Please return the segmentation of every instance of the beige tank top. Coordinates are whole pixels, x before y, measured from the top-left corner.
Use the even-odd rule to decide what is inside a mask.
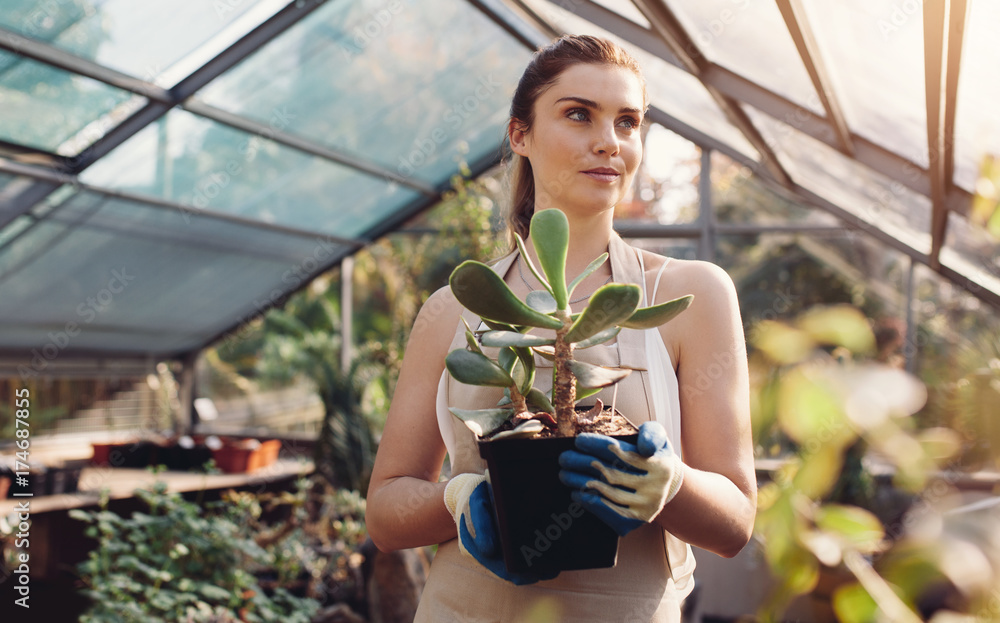
[[[454,539],[439,545],[415,620],[419,622],[540,621],[635,621],[665,622],[679,620],[679,604],[692,591],[695,561],[690,546],[654,524],[638,528],[620,540],[618,562],[614,568],[564,572],[555,579],[519,587],[496,577],[469,557],[461,554]],[[601,345],[575,352],[577,358],[597,365],[630,367],[636,370],[614,388],[608,388],[581,403],[591,405],[597,396],[608,406],[612,403],[636,425],[654,419],[664,424],[673,447],[682,453],[679,399],[676,374],[658,330],[623,330],[615,343]],[[502,394],[502,389],[470,386],[455,382],[445,371],[440,380],[437,397],[438,424],[451,462],[451,473],[485,473],[485,462],[480,458],[475,435],[448,411],[448,407],[471,409],[494,407]],[[614,282],[639,284],[645,291],[644,270],[641,254],[614,234],[608,249]],[[504,277],[518,255],[514,253],[499,261],[493,268]],[[450,349],[464,347],[464,326],[460,322]],[[547,392],[552,375],[539,372],[536,385]],[[465,316],[471,327],[479,326],[479,318],[467,312]],[[551,362],[536,356],[538,369],[551,368]],[[655,291],[645,304],[651,304],[655,296]]]

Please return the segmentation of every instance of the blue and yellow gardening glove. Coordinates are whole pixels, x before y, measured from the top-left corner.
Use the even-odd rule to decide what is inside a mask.
[[[540,580],[551,579],[559,574],[540,576],[534,574],[514,573],[508,572],[505,566],[500,547],[499,537],[495,523],[490,486],[486,477],[478,474],[464,473],[453,477],[446,486],[444,496],[446,506],[457,523],[459,548],[462,552],[472,557],[495,575],[516,585],[530,584]]]
[[[572,498],[596,515],[621,536],[652,520],[677,493],[683,480],[682,462],[671,448],[664,427],[657,422],[647,422],[640,425],[637,444],[620,441],[607,436],[583,432],[575,439],[576,450],[567,450],[560,455],[560,480],[573,489]]]

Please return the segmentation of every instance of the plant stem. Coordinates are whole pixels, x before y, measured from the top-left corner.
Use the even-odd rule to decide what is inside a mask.
[[[563,327],[556,332],[553,390],[553,403],[559,434],[563,436],[574,436],[576,432],[574,407],[576,395],[575,386],[575,380],[569,368],[569,362],[572,358],[572,345],[564,339],[572,324],[569,310],[557,310],[556,317],[563,322]]]
[[[529,411],[525,398],[518,390],[516,384],[510,386],[510,396],[515,415],[516,414],[524,413]]]

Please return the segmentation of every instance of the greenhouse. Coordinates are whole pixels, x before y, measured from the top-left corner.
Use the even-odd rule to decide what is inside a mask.
[[[715,264],[732,279],[745,338],[756,501],[751,540],[731,557],[694,547],[697,566],[680,612],[683,621],[1000,621],[1000,159],[999,4],[986,0],[239,0],[8,0],[0,15],[0,612],[11,621],[412,621],[435,558],[446,543],[394,548],[375,538],[375,501],[366,497],[389,411],[418,313],[464,261],[501,262],[510,249],[503,214],[512,197],[511,99],[535,51],[566,35],[592,35],[613,42],[639,62],[649,103],[636,134],[642,157],[623,197],[613,205],[614,230],[629,246],[666,257]],[[535,370],[536,342],[498,342],[509,347],[507,403],[531,396],[515,370]],[[525,600],[517,621],[580,621],[543,592]],[[442,431],[444,469],[423,485],[444,485],[462,463]],[[568,307],[550,273],[530,268],[561,313]],[[698,370],[699,392],[711,387],[732,353]],[[469,349],[483,357],[482,331],[469,327]],[[617,620],[668,621],[623,610]],[[503,320],[501,329],[528,332],[526,323]],[[619,276],[614,248],[606,283]]]

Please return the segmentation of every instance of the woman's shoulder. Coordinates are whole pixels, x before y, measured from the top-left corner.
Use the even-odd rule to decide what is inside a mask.
[[[663,271],[657,289],[657,301],[662,302],[692,293],[696,299],[718,300],[731,297],[735,298],[735,286],[729,274],[719,266],[708,261],[670,258],[648,251],[642,250],[648,288],[652,287],[662,267]]]
[[[450,285],[444,285],[432,293],[421,307],[420,314],[439,316],[437,315],[453,316],[457,316],[461,314],[464,309],[453,293]]]

